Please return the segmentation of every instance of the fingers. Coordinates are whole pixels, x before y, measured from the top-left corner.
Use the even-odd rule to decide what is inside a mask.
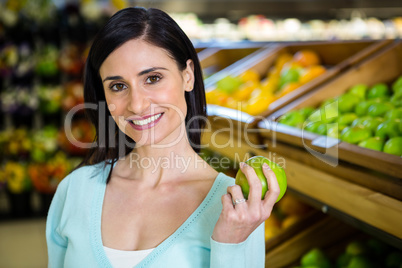
[[[267,164],[263,164],[263,172],[265,176],[267,179],[268,186],[268,190],[263,201],[263,206],[267,209],[271,210],[274,205],[275,204],[280,192],[280,188],[275,175],[274,173]]]
[[[233,208],[232,198],[230,194],[224,194],[221,199],[222,203],[222,208],[223,206],[222,212],[229,211],[227,210],[232,210]]]
[[[245,163],[241,163],[240,166],[241,171],[245,174],[249,184],[250,189],[249,192],[248,200],[250,201],[250,204],[255,204],[261,202],[262,186],[261,182],[258,177],[254,169],[250,166]]]
[[[243,194],[240,186],[238,185],[232,185],[234,186],[229,186],[227,189],[227,191],[231,196],[233,200],[237,199],[241,199],[243,198]]]
[[[247,203],[241,201],[243,200],[245,201],[241,188],[239,185],[232,185],[234,186],[229,186],[227,189],[227,191],[230,195],[233,203],[232,203],[235,208],[238,209],[244,209],[246,204]],[[235,204],[236,200],[242,202],[240,203]]]

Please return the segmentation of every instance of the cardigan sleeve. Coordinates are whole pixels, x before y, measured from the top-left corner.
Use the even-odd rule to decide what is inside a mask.
[[[211,253],[210,268],[246,268],[250,267],[257,268],[263,268],[265,265],[265,249],[264,222],[244,241],[240,243],[236,244],[224,243],[220,243],[210,238],[211,242]]]
[[[48,253],[48,268],[57,267],[64,267],[64,262],[68,240],[60,234],[60,225],[62,217],[62,213],[64,206],[64,199],[61,195],[62,190],[60,188],[60,184],[54,196],[48,213],[46,225],[46,237]],[[63,183],[64,181],[60,182]]]

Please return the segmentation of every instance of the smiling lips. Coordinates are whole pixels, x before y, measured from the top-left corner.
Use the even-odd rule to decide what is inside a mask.
[[[128,120],[129,124],[135,129],[138,130],[142,130],[150,128],[154,126],[159,121],[163,114],[164,113],[158,113],[160,114],[153,115],[141,120]]]

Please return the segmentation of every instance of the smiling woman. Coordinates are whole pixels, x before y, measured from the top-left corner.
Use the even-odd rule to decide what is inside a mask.
[[[279,188],[273,172],[268,168],[262,169],[270,189],[261,201],[261,184],[253,168],[245,164],[240,165],[250,185],[248,200],[244,201],[240,186],[234,184],[234,179],[215,171],[197,153],[200,147],[200,135],[206,119],[205,97],[201,69],[195,50],[187,36],[167,14],[157,9],[127,8],[116,13],[98,34],[93,43],[86,63],[84,93],[86,103],[100,108],[85,111],[97,130],[96,141],[97,147],[93,148],[83,162],[59,184],[48,214],[46,232],[50,267],[226,267],[264,267],[265,254],[264,229],[263,223],[269,216],[279,194]]]

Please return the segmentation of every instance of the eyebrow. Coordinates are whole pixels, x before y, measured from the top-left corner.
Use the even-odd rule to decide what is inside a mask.
[[[138,76],[141,76],[148,73],[158,70],[167,70],[166,68],[162,67],[153,67],[142,71],[138,73]],[[123,77],[121,76],[110,76],[106,77],[103,81],[104,82],[108,80],[116,80],[123,79]]]
[[[123,77],[119,76],[109,76],[105,78],[102,82],[104,82],[108,80],[116,80],[123,79]]]
[[[139,76],[152,72],[158,70],[167,70],[166,68],[162,67],[154,67],[147,69],[140,72],[138,75]]]

